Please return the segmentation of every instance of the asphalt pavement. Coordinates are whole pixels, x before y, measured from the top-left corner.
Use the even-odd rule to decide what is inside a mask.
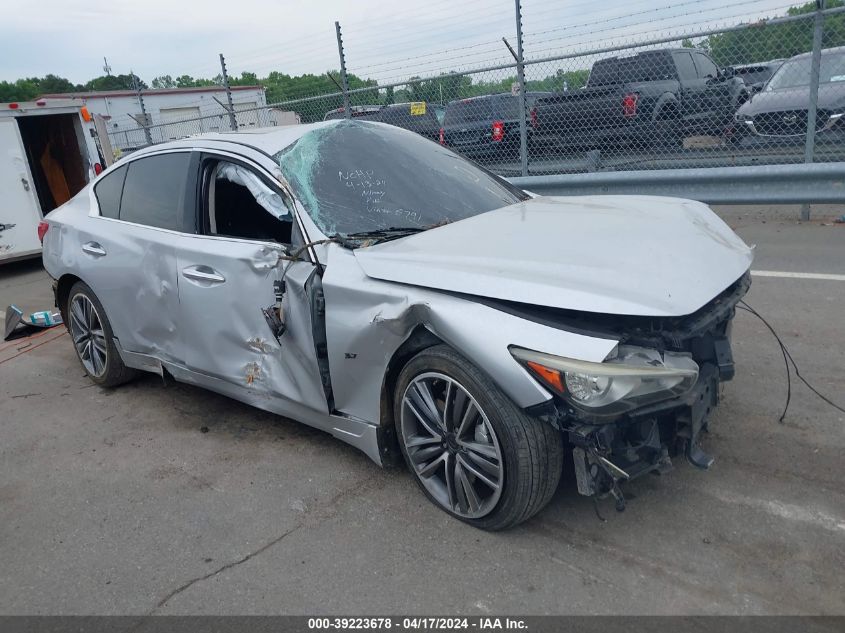
[[[784,423],[777,422],[787,394],[783,359],[770,332],[749,313],[739,312],[734,327],[735,380],[722,387],[722,402],[702,445],[717,458],[712,470],[704,473],[679,460],[669,475],[640,479],[628,485],[629,507],[618,515],[609,501],[598,505],[607,522],[600,522],[590,501],[578,495],[572,477],[565,479],[547,510],[525,524],[505,533],[487,534],[452,519],[429,504],[403,469],[383,470],[355,450],[328,435],[200,389],[147,376],[112,391],[95,387],[85,375],[62,328],[0,346],[0,614],[400,614],[845,614],[845,496],[841,480],[845,450],[845,417],[793,382],[792,405]],[[756,251],[753,284],[747,299],[778,331],[808,380],[840,403],[845,402],[845,226],[831,222],[845,208],[818,208],[811,223],[798,223],[796,209],[735,207],[718,210]],[[52,306],[49,281],[37,260],[0,266],[0,309],[13,302],[28,310]]]

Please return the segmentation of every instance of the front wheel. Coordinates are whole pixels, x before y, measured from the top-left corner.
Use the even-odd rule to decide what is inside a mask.
[[[526,415],[481,371],[449,347],[441,345],[420,352],[401,371],[396,385],[394,414],[402,453],[419,486],[431,501],[450,514],[477,527],[488,530],[506,529],[526,520],[541,510],[549,501],[557,488],[562,470],[563,446],[560,432],[547,423]]]

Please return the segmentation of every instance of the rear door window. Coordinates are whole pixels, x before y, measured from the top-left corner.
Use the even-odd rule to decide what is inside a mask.
[[[195,215],[192,209],[186,215],[186,203],[191,157],[191,152],[179,152],[153,156],[136,160],[129,163],[120,208],[120,219],[126,221],[149,226],[173,230],[186,230],[184,218]]]
[[[101,216],[118,220],[120,204],[127,168],[125,165],[108,172],[94,187],[94,191],[98,204]]]

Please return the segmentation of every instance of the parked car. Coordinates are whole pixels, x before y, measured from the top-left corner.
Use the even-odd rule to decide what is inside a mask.
[[[745,133],[744,144],[802,142],[806,135],[808,114],[810,107],[810,82],[812,53],[805,53],[791,58],[784,62],[760,92],[756,94],[736,112],[737,128]],[[845,112],[845,46],[823,50],[821,54],[817,111],[815,127],[818,141],[844,140],[845,132],[840,120]]]
[[[386,123],[415,132],[432,140],[439,140],[440,122],[437,116],[437,109],[426,102],[407,102],[391,104],[384,106],[350,106],[352,118]],[[325,114],[324,120],[345,119],[343,107]]]
[[[784,62],[783,58],[769,61],[755,64],[736,65],[732,66],[736,77],[742,79],[751,94],[759,92],[768,80]]]
[[[44,263],[79,360],[95,385],[115,387],[142,371],[165,374],[324,430],[383,464],[401,454],[427,498],[451,515],[483,529],[504,529],[527,519],[548,503],[558,484],[565,455],[574,460],[579,492],[588,495],[612,495],[623,505],[621,483],[646,473],[667,471],[675,454],[705,468],[711,461],[697,442],[718,400],[720,384],[734,375],[729,328],[736,304],[747,290],[752,252],[705,204],[678,199],[630,196],[551,198],[532,196],[438,144],[394,126],[354,119],[230,134],[208,134],[142,149],[115,165],[44,221]]]
[[[538,100],[535,107],[533,139],[535,146],[559,146],[568,145],[602,147],[624,143],[642,146],[657,143],[673,143],[690,134],[720,134],[725,126],[732,124],[734,114],[749,92],[742,80],[734,76],[732,68],[719,69],[707,54],[695,49],[680,48],[645,51],[632,56],[601,59],[593,65],[586,86],[580,89],[560,93]]]
[[[519,152],[520,142],[520,108],[519,97],[509,93],[501,93],[456,100],[447,104],[443,124],[441,143],[467,156],[493,155],[500,157],[510,157]],[[544,92],[526,92],[526,117],[528,117],[537,99],[552,94]],[[527,122],[528,132],[531,124]]]

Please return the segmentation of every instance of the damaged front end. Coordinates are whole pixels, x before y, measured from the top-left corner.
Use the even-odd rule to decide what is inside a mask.
[[[730,343],[730,326],[737,304],[751,286],[748,273],[694,314],[676,318],[637,317],[545,312],[542,317],[547,324],[563,328],[589,329],[593,335],[618,338],[619,343],[613,353],[602,363],[589,363],[520,348],[511,348],[512,355],[555,396],[540,414],[553,417],[571,446],[579,494],[599,498],[612,495],[620,512],[626,507],[621,483],[648,473],[660,474],[671,470],[673,457],[684,455],[691,464],[702,469],[708,469],[714,460],[699,447],[699,436],[708,426],[711,414],[718,403],[720,382],[733,379],[734,367]]]

